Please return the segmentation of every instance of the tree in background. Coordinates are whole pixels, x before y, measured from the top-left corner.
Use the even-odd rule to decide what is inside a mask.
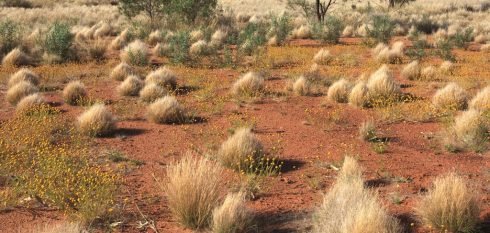
[[[163,17],[168,20],[170,19],[174,20],[177,19],[186,23],[196,23],[196,19],[206,19],[212,16],[217,6],[217,0],[120,0],[119,5],[120,12],[129,17],[133,17],[143,12],[148,15],[153,25],[157,18]]]

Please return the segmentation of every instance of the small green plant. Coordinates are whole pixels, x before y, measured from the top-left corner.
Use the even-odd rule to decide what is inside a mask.
[[[1,22],[0,23],[0,55],[5,54],[9,52],[18,46],[20,37],[20,29],[18,25],[14,22],[10,20],[6,20]]]
[[[453,61],[453,63],[456,59],[453,53],[452,52],[453,45],[452,45],[451,41],[447,40],[440,40],[442,41],[438,41],[436,45],[436,49],[434,52],[435,55],[439,57],[443,60],[448,61]]]
[[[46,52],[50,54],[58,56],[62,59],[67,59],[69,56],[70,49],[72,45],[73,36],[70,31],[70,26],[65,23],[55,22],[50,28],[44,38],[43,43],[43,47]]]
[[[372,144],[372,147],[375,152],[379,154],[383,154],[387,152],[388,146],[387,142],[381,141],[380,142],[376,142]]]
[[[388,15],[373,15],[371,19],[371,27],[367,26],[366,25],[366,29],[368,37],[376,43],[388,43],[391,38],[394,34],[395,24]]]
[[[449,38],[449,39],[454,45],[455,46],[459,48],[466,48],[468,43],[472,41],[473,37],[473,28],[469,27],[465,29],[465,30],[457,32],[456,34],[450,37]]]
[[[406,55],[412,59],[410,60],[420,60],[424,59],[427,55],[425,49],[427,49],[431,47],[426,40],[418,40],[414,42],[413,41],[413,46],[406,51]]]
[[[281,174],[281,170],[284,163],[279,161],[275,158],[271,158],[264,156],[258,159],[251,156],[247,157],[242,163],[238,164],[238,171],[242,174],[254,174],[260,176],[276,176]]]

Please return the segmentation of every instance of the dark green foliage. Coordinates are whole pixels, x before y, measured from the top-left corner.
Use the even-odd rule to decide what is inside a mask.
[[[372,27],[370,28],[366,26],[367,34],[370,39],[374,40],[375,43],[383,42],[384,43],[388,43],[391,38],[394,34],[395,24],[388,15],[373,15],[371,21],[371,25]]]
[[[5,54],[9,52],[18,46],[20,38],[20,29],[18,25],[14,22],[9,20],[5,20],[7,21],[0,22],[0,55]]]
[[[163,18],[170,21],[182,21],[186,23],[195,23],[197,19],[208,19],[213,15],[217,5],[217,0],[119,0],[119,10],[125,15],[129,17],[133,17],[137,15],[141,12],[145,12],[150,18],[153,26],[157,18],[158,19]]]
[[[32,3],[26,0],[0,0],[0,6],[7,7],[27,8],[31,8],[33,7]]]
[[[421,20],[417,22],[416,22],[415,26],[417,30],[426,34],[430,34],[436,32],[441,26],[430,19],[429,16],[424,14]]]
[[[217,0],[167,0],[167,5],[165,9],[167,15],[170,15],[174,17],[179,17],[187,23],[194,23],[198,19],[206,19],[210,18],[213,14],[217,6]]]
[[[313,25],[313,37],[322,41],[322,42],[335,44],[339,42],[344,25],[340,19],[334,16],[328,16],[324,19],[324,23],[317,23]]]

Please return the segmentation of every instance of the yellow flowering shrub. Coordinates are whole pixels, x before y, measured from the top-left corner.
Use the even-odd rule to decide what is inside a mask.
[[[107,216],[114,204],[114,195],[117,190],[117,176],[108,167],[96,162],[89,146],[89,142],[85,137],[78,135],[69,122],[54,110],[50,111],[43,110],[27,115],[17,116],[0,124],[0,171],[0,179],[5,180],[5,187],[0,186],[0,207],[7,208],[11,205],[28,205],[34,201],[27,202],[24,200],[34,200],[39,204],[48,207],[58,209],[78,217],[84,221],[90,221]]]

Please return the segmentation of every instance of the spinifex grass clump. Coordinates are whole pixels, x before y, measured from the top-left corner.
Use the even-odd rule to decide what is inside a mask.
[[[323,203],[313,212],[312,227],[312,233],[400,233],[402,230],[397,220],[388,214],[385,208],[379,202],[376,194],[368,189],[364,188],[364,183],[361,176],[362,172],[361,168],[357,162],[351,157],[346,157],[340,173],[332,187],[323,197]]]
[[[467,233],[472,232],[476,232],[479,219],[480,210],[477,196],[469,188],[465,180],[461,177],[453,173],[451,173],[446,175],[440,176],[434,181],[433,186],[427,193],[419,204],[417,210],[419,216],[424,224],[431,228],[435,228],[443,232],[463,232]]]
[[[7,182],[4,190],[1,194],[1,199],[6,201],[0,205],[16,205],[28,205],[33,201],[49,207],[61,210],[79,217],[83,221],[91,221],[95,219],[107,217],[114,203],[114,196],[117,190],[116,175],[104,165],[97,161],[85,137],[78,134],[60,114],[46,114],[46,112],[57,112],[53,111],[41,111],[37,114],[21,115],[10,120],[5,121],[0,127],[0,177],[5,178]],[[20,200],[32,199],[27,203]]]
[[[279,174],[282,166],[282,164],[274,158],[269,158],[265,156],[264,150],[262,145],[258,138],[252,132],[250,128],[240,128],[222,144],[220,149],[217,154],[218,161],[225,166],[242,173],[264,175],[274,175]]]
[[[193,229],[202,229],[207,227],[211,221],[214,207],[218,205],[220,177],[222,171],[220,167],[207,160],[193,157],[187,154],[180,162],[170,164],[167,170],[167,179],[164,188],[168,203],[169,208],[173,216],[180,224]]]

